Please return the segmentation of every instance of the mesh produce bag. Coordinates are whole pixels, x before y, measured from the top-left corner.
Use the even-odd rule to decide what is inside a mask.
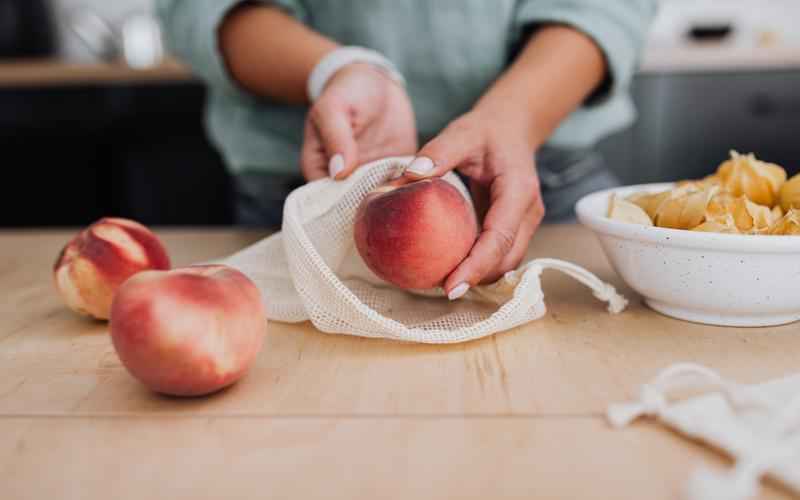
[[[611,425],[618,428],[626,427],[640,417],[652,417],[687,437],[703,442],[730,455],[736,463],[732,469],[721,472],[702,466],[695,469],[689,478],[684,498],[688,500],[745,500],[757,497],[761,478],[769,475],[800,496],[800,372],[759,384],[745,385],[728,380],[709,368],[691,363],[679,363],[662,370],[652,381],[641,386],[637,401],[609,405],[607,417]]]
[[[286,322],[311,321],[318,329],[325,332],[427,343],[452,343],[472,340],[503,331],[539,318],[546,313],[539,275],[544,269],[555,268],[571,275],[592,289],[596,297],[609,303],[608,310],[614,313],[622,311],[627,303],[613,288],[578,266],[553,259],[533,260],[508,273],[495,284],[474,287],[459,301],[448,301],[442,289],[407,292],[386,283],[367,268],[357,252],[353,239],[353,222],[359,203],[371,190],[401,173],[412,158],[390,158],[364,165],[345,181],[318,180],[291,192],[285,203],[282,232],[273,235],[221,261],[252,278],[262,292],[270,320]],[[465,186],[456,175],[451,173],[443,177],[469,199]]]

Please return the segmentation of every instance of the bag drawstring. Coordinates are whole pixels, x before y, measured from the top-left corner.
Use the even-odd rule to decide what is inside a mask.
[[[617,428],[625,427],[640,417],[645,416],[655,417],[660,415],[669,407],[667,399],[669,393],[680,389],[685,390],[715,390],[721,393],[734,407],[753,406],[766,407],[769,403],[746,393],[740,385],[726,381],[715,371],[700,365],[689,363],[680,363],[671,366],[661,371],[652,382],[645,384],[640,388],[638,401],[609,405],[606,416],[610,424]]]
[[[687,497],[692,500],[742,500],[753,497],[757,492],[760,478],[774,467],[800,455],[800,439],[790,439],[800,424],[800,395],[791,400],[789,405],[779,412],[771,428],[772,438],[768,445],[739,460],[731,472],[723,474],[703,468],[695,472],[690,479]],[[679,363],[662,370],[653,381],[641,386],[638,401],[610,405],[607,411],[607,418],[610,424],[617,428],[625,427],[641,416],[661,417],[669,408],[668,393],[681,389],[710,390],[722,394],[734,409],[753,407],[774,411],[775,404],[752,393],[744,386],[724,380],[717,372],[700,365],[689,363]]]
[[[627,299],[616,291],[613,286],[601,280],[584,268],[568,262],[556,259],[546,258],[543,258],[530,261],[529,266],[537,266],[541,269],[553,269],[558,270],[568,275],[582,283],[593,291],[593,295],[598,299],[608,303],[608,312],[616,314],[622,312],[628,304]]]
[[[772,469],[784,463],[796,463],[800,455],[800,435],[795,427],[800,426],[800,396],[796,396],[783,411],[778,414],[771,428],[769,441],[765,446],[746,456],[740,457],[733,469],[726,473],[720,473],[704,467],[694,472],[690,479],[688,490],[688,499],[693,500],[744,500],[757,496],[760,479]]]

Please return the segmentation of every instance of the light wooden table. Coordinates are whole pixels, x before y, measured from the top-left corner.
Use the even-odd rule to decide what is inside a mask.
[[[615,277],[592,236],[576,226],[556,226],[543,228],[535,238],[531,255],[562,257],[586,266],[630,295],[632,306],[623,315],[613,316],[580,285],[556,273],[545,273],[544,284],[549,312],[544,319],[481,341],[451,346],[414,345],[323,334],[308,325],[271,324],[264,349],[249,376],[225,392],[209,398],[184,400],[161,397],[146,391],[123,370],[111,346],[105,324],[78,318],[62,306],[51,285],[50,266],[69,232],[0,232],[0,459],[0,499],[287,498],[451,498],[488,499],[515,498],[680,499],[689,472],[700,462],[723,466],[726,458],[646,421],[622,431],[611,431],[601,415],[607,403],[631,398],[639,385],[671,362],[695,360],[742,382],[757,382],[798,370],[800,326],[762,329],[711,328],[668,319],[645,309]],[[161,233],[177,265],[229,254],[264,235],[254,233],[212,230],[165,230]],[[788,498],[788,493],[769,485],[763,498]]]
[[[145,69],[134,69],[121,62],[117,63],[102,62],[90,63],[79,63],[56,59],[0,61],[0,89],[7,87],[42,87],[80,85],[121,84],[138,84],[168,82],[181,82],[194,81],[196,78],[185,65],[169,57],[157,66]]]

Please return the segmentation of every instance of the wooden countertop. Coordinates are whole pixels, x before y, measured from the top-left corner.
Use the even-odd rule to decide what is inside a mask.
[[[186,66],[173,59],[167,59],[159,66],[146,69],[134,69],[124,64],[100,63],[79,63],[56,60],[25,60],[0,62],[0,87],[36,87],[95,84],[145,83],[184,81],[193,81],[195,78]]]
[[[0,499],[270,498],[423,498],[680,499],[689,474],[699,462],[719,466],[729,463],[723,457],[645,420],[621,432],[608,428],[602,415],[607,403],[633,398],[639,385],[676,360],[700,362],[746,384],[796,372],[800,340],[799,325],[760,329],[715,328],[671,320],[646,309],[613,273],[592,235],[576,226],[545,226],[535,238],[531,255],[562,257],[588,267],[634,299],[623,315],[609,315],[584,287],[555,272],[543,276],[548,313],[543,319],[484,340],[451,346],[417,345],[324,334],[307,324],[294,325],[271,323],[263,352],[248,376],[228,390],[209,398],[179,399],[156,396],[135,382],[120,365],[107,335],[107,325],[78,317],[63,307],[51,284],[51,264],[72,231],[0,231],[0,446]],[[226,255],[264,235],[230,230],[164,230],[160,232],[177,266]],[[788,494],[771,485],[763,490],[763,498],[789,498]]]
[[[800,47],[793,46],[757,47],[733,47],[723,44],[710,43],[706,44],[699,43],[690,46],[657,48],[650,48],[644,51],[639,70],[641,74],[701,73],[762,71],[769,70],[800,70]]]

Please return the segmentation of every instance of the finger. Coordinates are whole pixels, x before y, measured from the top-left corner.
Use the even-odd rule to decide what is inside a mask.
[[[309,182],[315,180],[328,176],[328,163],[324,148],[314,127],[310,120],[306,120],[304,128],[304,138],[301,151],[300,166],[303,177]]]
[[[450,297],[465,293],[468,288],[478,284],[494,270],[499,268],[502,262],[507,258],[512,259],[511,253],[515,246],[516,237],[525,216],[534,202],[538,191],[538,183],[532,171],[517,173],[510,172],[496,177],[491,187],[491,204],[484,221],[483,228],[479,237],[468,256],[446,279],[444,287]]]
[[[436,176],[441,176],[454,169],[483,151],[481,137],[477,130],[454,121],[454,123],[450,125],[436,137],[427,143],[417,154],[404,173],[404,177],[413,180]]]
[[[329,177],[339,180],[346,178],[356,168],[358,161],[358,150],[352,125],[347,107],[334,100],[321,100],[310,110],[310,119],[317,131],[328,160]]]
[[[532,205],[525,215],[515,238],[514,244],[511,250],[508,254],[501,262],[498,267],[488,273],[482,280],[483,283],[491,283],[502,277],[507,272],[516,269],[525,257],[532,237],[540,225],[544,214],[544,209],[540,199]]]

